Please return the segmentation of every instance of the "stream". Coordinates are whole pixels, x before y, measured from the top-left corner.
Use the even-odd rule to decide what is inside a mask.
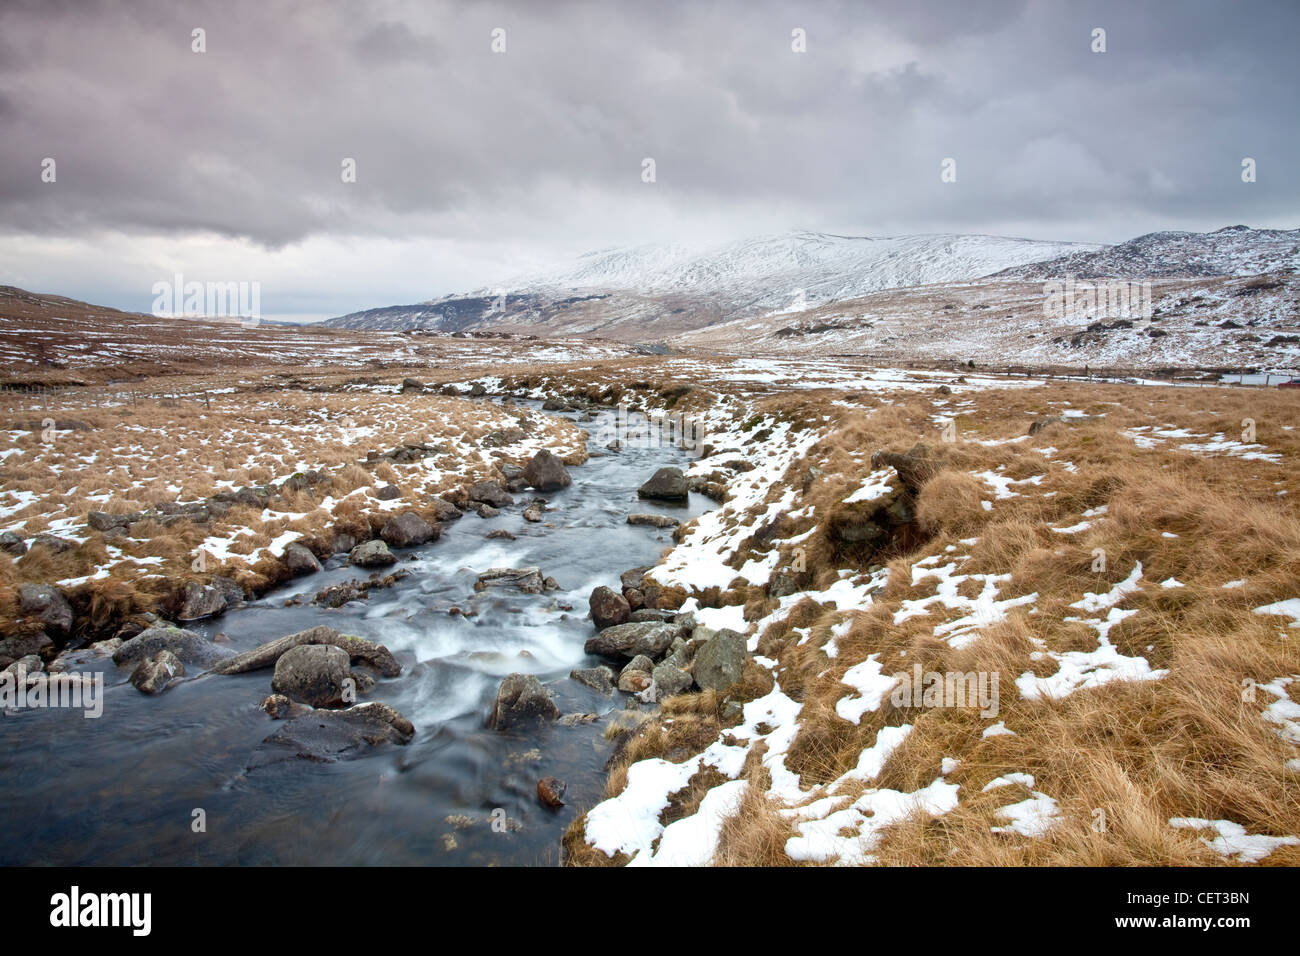
[[[665,445],[606,453],[594,436],[588,463],[570,469],[572,487],[541,495],[526,490],[494,519],[470,514],[444,525],[440,541],[395,552],[409,577],[336,610],[307,603],[324,586],[368,575],[337,554],[321,573],[296,580],[260,599],[189,627],[209,637],[224,632],[235,652],[320,624],[386,644],[402,664],[401,676],[379,681],[361,700],[384,700],[417,727],[410,744],[375,746],[356,758],[327,764],[296,759],[252,767],[259,744],[281,726],[258,706],[271,691],[271,669],[233,676],[205,675],[179,680],[158,697],[143,695],[128,683],[131,669],[97,657],[70,668],[105,671],[104,716],[88,720],[76,709],[27,709],[0,716],[0,795],[4,824],[0,864],[93,865],[557,865],[562,832],[579,812],[602,798],[610,744],[603,735],[607,715],[625,706],[626,695],[604,696],[568,679],[570,669],[600,663],[582,651],[594,631],[586,610],[589,592],[600,583],[616,588],[622,571],[657,562],[672,532],[625,524],[629,511],[661,512],[685,520],[714,505],[695,493],[684,507],[637,499],[636,489],[660,466],[686,464],[691,454]],[[500,733],[483,725],[501,677],[515,671],[535,674],[552,690],[561,713],[597,713],[602,719],[573,727],[550,725]],[[491,568],[535,566],[559,581],[562,590],[533,595],[496,587],[475,595],[476,574]],[[567,781],[566,806],[551,811],[537,801],[536,781],[549,775]],[[529,524],[520,514],[533,496],[549,499],[544,524]],[[603,411],[581,425],[598,437],[614,416]],[[488,540],[488,531],[507,528],[518,540]],[[479,610],[473,618],[447,614],[452,605]],[[196,809],[205,817],[203,832],[195,832]],[[304,604],[284,606],[296,594]]]

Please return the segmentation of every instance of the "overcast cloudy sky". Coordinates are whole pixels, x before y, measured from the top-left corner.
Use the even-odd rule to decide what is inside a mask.
[[[587,250],[648,241],[718,239],[797,229],[871,235],[953,231],[1112,242],[1157,229],[1212,229],[1231,224],[1293,228],[1300,224],[1297,174],[1300,4],[1292,2],[1056,2],[1013,0],[767,3],[362,2],[2,0],[0,27],[0,282],[147,312],[153,283],[181,271],[187,279],[260,281],[264,315],[313,318],[473,289]],[[1257,161],[1257,183],[1241,182],[1242,157]],[[957,182],[941,183],[941,161],[956,159]],[[346,157],[356,159],[356,183],[340,181]],[[193,29],[206,30],[206,53],[192,52]],[[42,160],[55,159],[57,181],[42,182]],[[1106,30],[1106,53],[1091,52],[1097,27]],[[641,181],[646,157],[656,160],[656,182]],[[806,32],[806,53],[791,50],[794,29]],[[491,50],[497,28],[504,30],[505,52]]]

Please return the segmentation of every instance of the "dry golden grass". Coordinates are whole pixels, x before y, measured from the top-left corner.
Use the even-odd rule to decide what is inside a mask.
[[[944,757],[961,761],[946,779],[960,785],[960,807],[933,820],[923,813],[887,829],[875,855],[881,863],[911,865],[1214,865],[1228,862],[1198,839],[1213,833],[1170,827],[1174,816],[1233,820],[1252,834],[1300,835],[1299,773],[1286,767],[1298,754],[1261,715],[1274,696],[1242,689],[1300,672],[1300,651],[1282,619],[1253,614],[1255,607],[1300,596],[1300,515],[1294,503],[1297,395],[1286,391],[1055,385],[993,392],[893,397],[860,411],[830,407],[826,395],[799,396],[830,418],[826,435],[791,474],[813,465],[822,470],[793,506],[823,517],[779,524],[779,538],[818,526],[803,545],[809,565],[802,586],[823,589],[848,571],[886,563],[891,574],[870,608],[848,612],[851,625],[832,661],[820,649],[847,612],[806,599],[760,634],[759,652],[778,661],[774,671],[783,691],[801,704],[800,731],[784,760],[806,787],[831,784],[852,769],[883,726],[914,726],[872,785],[911,793],[939,777]],[[922,490],[916,508],[924,538],[897,555],[844,555],[826,538],[827,519],[870,471],[869,454],[879,448],[904,451],[925,441],[942,469]],[[1122,653],[1169,671],[1162,679],[1080,689],[1059,700],[1022,699],[1014,682],[1020,674],[1052,675],[1060,665],[1037,652],[1094,651],[1097,629],[1070,619],[1105,617],[1072,607],[1087,592],[1104,593],[1131,573],[1141,563],[1140,589],[1118,605],[1137,612],[1112,627],[1109,641]],[[998,717],[981,718],[977,709],[895,708],[889,701],[854,726],[838,716],[834,704],[852,692],[840,678],[872,653],[888,675],[920,663],[924,671],[997,672],[1001,678]],[[931,603],[928,612],[894,624],[901,603],[934,595],[938,579],[912,570],[930,554],[958,563],[958,574],[999,575],[998,600],[1037,593],[1033,606],[1013,610],[959,650],[934,633],[936,627],[967,612]],[[789,864],[783,849],[794,825],[759,780],[725,828],[715,863],[730,865]],[[981,792],[988,781],[1011,772],[1031,773],[1037,790],[1058,801],[1059,821],[1038,839],[994,832],[999,809],[1030,795],[1021,784]],[[1227,449],[1180,447],[1238,441],[1253,422],[1260,452],[1280,459],[1243,458]],[[1030,423],[1070,408],[1090,416],[1051,424],[1025,439]],[[1300,847],[1280,847],[1265,860],[1272,865],[1300,864]],[[639,750],[627,749],[610,779],[613,794]],[[972,474],[986,472],[1011,480],[1009,498]],[[957,593],[972,599],[984,585],[968,579]],[[1016,735],[981,735],[997,719]],[[848,782],[835,792],[852,799],[865,785]],[[943,441],[942,426],[955,419],[957,441]],[[755,619],[774,605],[752,597]],[[737,567],[764,550],[757,546],[731,562]],[[1159,438],[1154,447],[1141,447],[1132,436]]]

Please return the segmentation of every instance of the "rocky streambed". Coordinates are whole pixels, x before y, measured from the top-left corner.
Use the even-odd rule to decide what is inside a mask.
[[[660,467],[686,464],[686,451],[629,444],[612,453],[593,440],[591,460],[570,470],[573,484],[472,510],[425,539],[422,528],[394,529],[380,576],[368,579],[344,551],[279,590],[178,631],[162,624],[126,641],[66,654],[57,665],[82,680],[103,677],[102,716],[88,720],[81,709],[33,707],[0,711],[0,795],[6,808],[2,864],[552,864],[558,862],[560,835],[578,810],[600,799],[612,744],[603,731],[627,707],[649,710],[656,698],[728,666],[727,636],[694,631],[688,618],[650,608],[634,568],[652,565],[671,542],[671,526],[713,505],[699,493],[642,498],[637,492]],[[593,419],[582,424],[597,435],[607,412]]]

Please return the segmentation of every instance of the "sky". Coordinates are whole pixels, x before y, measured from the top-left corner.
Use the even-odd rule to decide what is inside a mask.
[[[1289,2],[958,0],[862,2],[401,2],[2,0],[0,12],[0,283],[148,312],[160,280],[258,282],[264,317],[307,320],[489,287],[589,251],[650,242],[726,240],[799,229],[871,236],[948,232],[1111,243],[1156,230],[1300,226],[1297,176],[1300,4]],[[1242,182],[1242,160],[1255,160],[1255,182]],[[355,182],[343,181],[346,160],[355,161]]]

